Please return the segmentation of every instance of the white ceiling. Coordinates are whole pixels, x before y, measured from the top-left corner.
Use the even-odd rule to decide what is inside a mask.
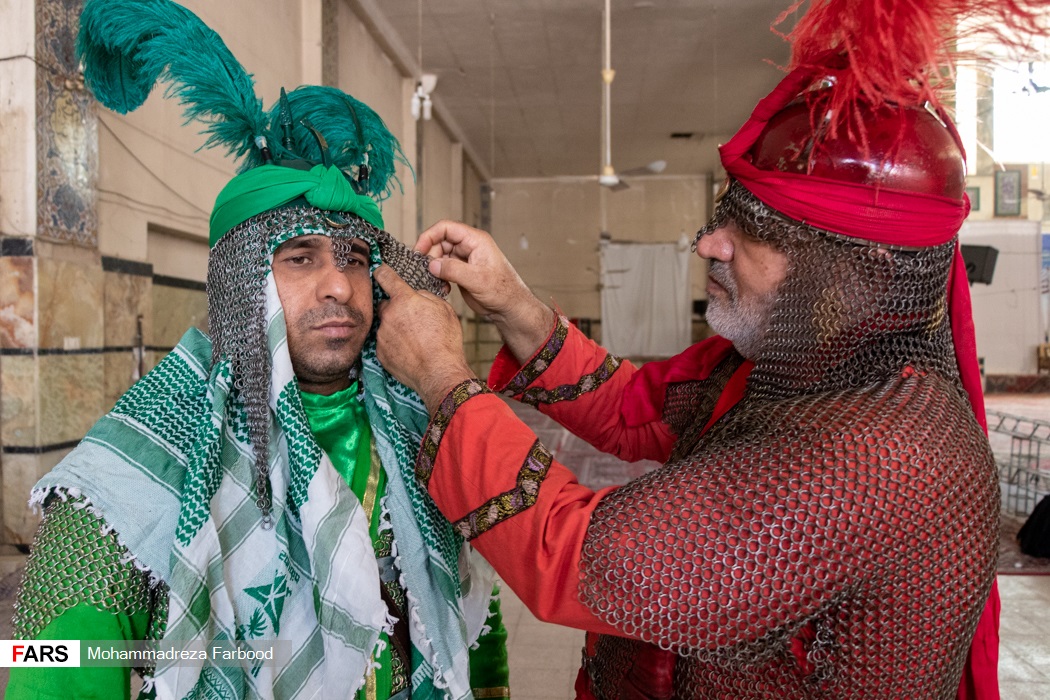
[[[496,178],[596,175],[600,167],[601,36],[603,0],[424,0],[422,22],[422,70],[440,76],[435,92],[486,169]],[[612,0],[612,64],[617,73],[612,87],[613,163],[620,172],[659,159],[667,160],[669,175],[713,172],[717,167],[716,147],[739,127],[759,99],[775,85],[782,73],[775,67],[788,61],[789,45],[770,31],[770,25],[791,0]],[[374,4],[416,59],[419,47],[419,0],[383,0]],[[671,132],[694,132],[690,140],[671,140]],[[495,133],[495,154],[490,146]]]

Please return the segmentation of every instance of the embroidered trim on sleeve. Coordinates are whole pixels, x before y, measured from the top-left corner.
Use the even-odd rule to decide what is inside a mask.
[[[455,386],[442,401],[423,437],[419,455],[416,462],[416,477],[425,488],[432,474],[440,443],[445,431],[459,407],[469,399],[479,394],[492,392],[478,379],[471,378]]]
[[[535,387],[524,392],[519,399],[521,403],[536,406],[543,404],[553,404],[561,401],[574,400],[586,393],[596,390],[611,377],[616,370],[622,364],[623,360],[610,354],[595,371],[585,375],[574,384],[566,384],[550,389]]]
[[[487,531],[497,524],[527,509],[535,504],[541,483],[546,477],[554,456],[537,440],[530,451],[517,477],[517,487],[491,499],[481,506],[453,525],[458,534],[470,541]]]
[[[556,321],[554,330],[544,347],[508,382],[502,393],[508,396],[514,396],[521,393],[541,375],[550,365],[563,347],[569,331],[569,322],[566,317],[559,315]]]

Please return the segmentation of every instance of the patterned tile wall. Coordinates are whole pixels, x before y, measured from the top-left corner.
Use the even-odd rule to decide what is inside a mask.
[[[98,169],[97,119],[94,100],[84,88],[74,50],[79,16],[84,0],[36,0],[37,43],[36,50],[38,69],[36,74],[38,235],[43,238],[93,247],[97,246],[96,186]]]

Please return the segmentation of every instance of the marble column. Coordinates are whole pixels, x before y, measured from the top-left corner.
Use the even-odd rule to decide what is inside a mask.
[[[3,23],[3,54],[15,56],[0,74],[0,88],[4,91],[0,161],[15,164],[0,171],[0,196],[5,202],[0,214],[0,494],[0,544],[25,544],[32,540],[38,517],[26,507],[30,487],[74,446],[104,410],[104,322],[103,271],[97,245],[96,187],[98,142],[95,103],[85,89],[74,52],[77,23],[83,0],[39,0],[18,2]]]

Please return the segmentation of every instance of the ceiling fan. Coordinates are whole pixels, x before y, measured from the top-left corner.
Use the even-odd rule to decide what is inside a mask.
[[[610,0],[605,0],[603,19],[604,34],[602,79],[603,83],[602,109],[603,167],[598,179],[599,183],[613,191],[619,191],[630,187],[624,178],[641,175],[661,173],[666,167],[668,162],[662,160],[656,160],[644,166],[630,169],[617,173],[612,164],[611,147],[611,85],[616,74],[611,65],[611,23]]]
[[[613,191],[618,191],[629,188],[629,184],[624,179],[638,176],[662,173],[666,168],[667,162],[663,160],[656,160],[644,166],[633,168],[616,173],[609,168],[603,169],[603,173],[599,177],[599,182]],[[611,171],[611,177],[609,175],[609,171]]]

